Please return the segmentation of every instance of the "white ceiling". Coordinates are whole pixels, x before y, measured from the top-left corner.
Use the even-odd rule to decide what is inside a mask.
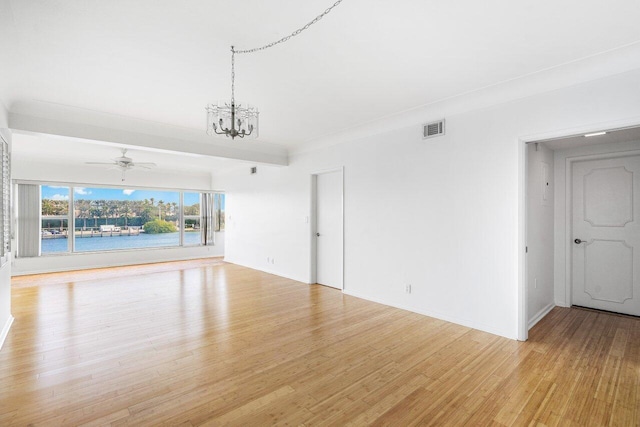
[[[259,106],[261,113],[261,140],[296,149],[309,142],[391,114],[534,73],[640,41],[640,6],[637,0],[494,0],[476,1],[396,0],[346,0],[316,25],[285,44],[258,53],[236,57],[236,97]],[[98,1],[76,0],[0,0],[0,98],[7,106],[26,101],[42,101],[204,131],[205,104],[230,97],[230,44],[240,49],[255,47],[280,38],[303,25],[332,4],[334,0],[224,0],[120,0]]]
[[[539,142],[544,143],[550,150],[559,150],[570,149],[578,147],[591,145],[612,144],[638,141],[640,143],[640,127],[633,127],[635,128],[630,128],[607,131],[604,135],[600,135],[587,137],[583,135],[578,135],[548,140],[540,141]]]

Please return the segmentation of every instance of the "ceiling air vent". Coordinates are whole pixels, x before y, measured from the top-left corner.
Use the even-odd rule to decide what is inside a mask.
[[[423,127],[423,139],[425,139],[440,136],[445,134],[445,120],[443,119],[441,120],[424,124]]]

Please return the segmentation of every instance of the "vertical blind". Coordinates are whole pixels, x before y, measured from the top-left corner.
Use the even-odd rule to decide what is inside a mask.
[[[215,212],[214,193],[202,193],[202,207],[201,211],[202,219],[201,229],[202,233],[202,245],[214,245],[215,217]]]
[[[40,252],[40,186],[29,184],[19,184],[17,198],[18,203],[17,224],[17,257],[34,257],[39,256]]]

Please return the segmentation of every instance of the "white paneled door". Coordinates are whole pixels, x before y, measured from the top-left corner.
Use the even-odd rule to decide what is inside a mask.
[[[572,260],[572,304],[640,316],[640,280],[639,276],[640,250],[640,155],[625,157],[575,162],[572,169]]]
[[[342,206],[343,196],[342,171],[320,173],[316,177],[317,212],[316,221],[317,225],[315,235],[317,248],[316,283],[340,289],[343,289],[343,210]]]

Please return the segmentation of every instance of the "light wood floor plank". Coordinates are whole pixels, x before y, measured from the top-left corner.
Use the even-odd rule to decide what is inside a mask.
[[[328,287],[304,284],[213,259],[198,260],[13,278],[12,310],[15,321],[0,355],[0,426],[110,425],[115,426],[302,425],[306,426],[345,425],[425,425],[640,426],[640,319],[581,309],[555,308],[530,331],[530,341],[522,343],[435,319],[351,297]]]

